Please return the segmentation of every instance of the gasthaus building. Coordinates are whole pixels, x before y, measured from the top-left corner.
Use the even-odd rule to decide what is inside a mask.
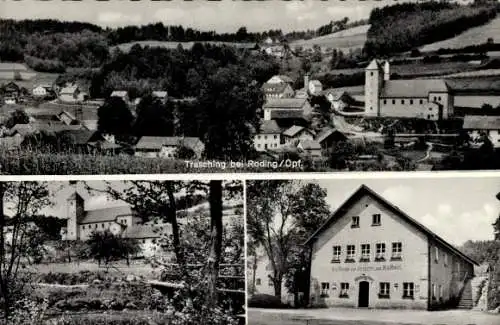
[[[454,308],[459,307],[463,295],[470,292],[470,282],[474,275],[474,267],[477,263],[367,187],[363,185],[339,207],[336,212],[306,242],[311,248],[310,292],[309,303],[313,306],[326,306],[423,309]]]

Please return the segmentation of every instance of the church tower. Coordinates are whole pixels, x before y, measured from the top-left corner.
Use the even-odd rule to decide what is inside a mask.
[[[67,218],[67,222],[66,239],[69,240],[77,240],[80,238],[79,231],[78,223],[83,218],[84,212],[84,200],[76,191],[67,199],[66,214]]]
[[[384,72],[380,65],[378,61],[374,59],[365,69],[365,116],[378,116],[380,108],[379,105],[379,97],[381,93],[383,85]]]
[[[388,60],[387,59],[384,63],[384,68],[383,66],[384,74],[384,81],[389,81],[390,79],[390,64]]]

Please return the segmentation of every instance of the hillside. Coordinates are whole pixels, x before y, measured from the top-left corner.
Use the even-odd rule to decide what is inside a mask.
[[[481,4],[461,5],[444,2],[436,2],[432,1],[419,3],[403,3],[372,10],[369,21],[371,25],[367,34],[367,41],[365,45],[365,51],[370,56],[390,55],[395,53],[407,51],[423,45],[445,40],[452,38],[471,28],[487,24],[496,17],[498,8],[494,5]]]
[[[485,25],[472,28],[455,37],[446,40],[433,43],[423,46],[420,50],[423,52],[435,51],[441,48],[445,49],[453,49],[462,48],[466,46],[475,45],[487,42],[488,38],[492,38],[496,42],[500,42],[500,17],[497,17]]]
[[[331,34],[318,37],[306,40],[300,40],[294,41],[290,43],[291,47],[301,46],[304,48],[312,47],[315,45],[319,45],[321,47],[328,47],[336,49],[340,49],[344,51],[348,51],[350,49],[363,48],[367,38],[367,32],[371,25],[362,25],[355,27],[351,28]]]

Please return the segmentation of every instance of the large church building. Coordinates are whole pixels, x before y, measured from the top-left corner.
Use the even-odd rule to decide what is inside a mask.
[[[391,73],[389,61],[383,61],[374,59],[365,69],[365,115],[372,117],[418,118],[431,120],[446,119],[453,115],[453,98],[446,82],[442,79],[421,79],[399,80],[390,80]]]
[[[458,305],[464,291],[474,276],[474,267],[477,263],[369,188],[363,185],[342,204],[331,217],[305,242],[311,249],[310,291],[309,303],[313,306],[331,307],[335,306],[350,307],[427,309],[444,308],[453,308]]]

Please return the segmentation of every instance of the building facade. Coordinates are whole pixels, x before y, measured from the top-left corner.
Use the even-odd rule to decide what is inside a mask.
[[[157,253],[159,245],[158,241],[167,227],[166,225],[157,225],[143,224],[142,219],[138,217],[128,205],[90,210],[85,210],[85,201],[82,196],[75,192],[67,200],[66,210],[67,224],[64,237],[65,240],[79,240],[84,241],[89,239],[92,234],[97,231],[109,231],[115,235],[125,238],[136,239],[141,249],[140,255],[147,257],[153,256]]]
[[[417,118],[432,120],[446,119],[453,115],[453,98],[445,81],[441,79],[422,79],[400,80],[390,80],[390,65],[388,61],[373,60],[365,70],[365,115],[374,117]]]
[[[338,209],[328,221],[313,234],[306,244],[310,246],[312,251],[310,278],[310,304],[316,306],[329,306],[384,308],[431,309],[457,306],[463,290],[473,276],[475,262],[367,187],[363,185]]]

